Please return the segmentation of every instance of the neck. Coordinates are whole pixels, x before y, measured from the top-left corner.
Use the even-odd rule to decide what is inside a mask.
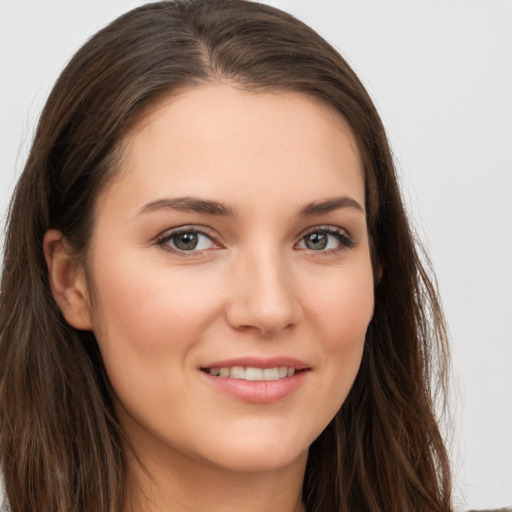
[[[306,463],[307,453],[302,454],[299,459],[286,466],[271,470],[243,472],[223,468],[177,453],[150,453],[146,451],[143,455],[138,450],[137,457],[132,449],[127,454],[127,474],[124,512],[137,512],[141,510],[148,512],[198,512],[206,510],[217,512],[266,512],[278,510],[282,512],[304,512],[302,501],[302,486]]]

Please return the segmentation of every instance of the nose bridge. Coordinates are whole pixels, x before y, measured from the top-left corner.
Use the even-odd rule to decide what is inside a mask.
[[[254,328],[267,335],[277,332],[297,322],[300,317],[300,307],[294,292],[293,275],[284,253],[275,245],[267,243],[258,243],[240,253],[236,263],[236,290],[232,297],[229,318],[231,324],[238,328]]]

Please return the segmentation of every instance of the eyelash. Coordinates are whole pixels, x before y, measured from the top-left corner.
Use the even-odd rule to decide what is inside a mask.
[[[166,233],[157,239],[156,245],[167,251],[182,257],[191,257],[201,255],[211,249],[193,250],[188,251],[171,246],[170,243],[173,239],[177,239],[180,235],[191,234],[197,235],[208,238],[213,244],[216,244],[214,238],[210,235],[202,230],[192,227],[183,226],[185,227],[175,229]]]
[[[300,239],[300,243],[306,239],[306,237],[316,233],[335,237],[339,243],[338,247],[332,249],[315,251],[310,248],[310,252],[314,254],[321,255],[333,254],[352,248],[355,244],[353,239],[343,228],[323,225],[325,226],[315,226],[303,234]]]
[[[315,234],[324,234],[336,238],[339,243],[338,247],[325,250],[317,250],[305,248],[305,250],[309,250],[310,253],[318,255],[324,255],[337,253],[354,247],[354,240],[346,231],[340,228],[331,226],[314,226],[302,235],[299,241],[294,247],[305,241],[306,237]],[[171,246],[169,243],[181,235],[192,234],[208,238],[214,245],[216,243],[213,237],[207,233],[194,227],[185,227],[174,230],[165,234],[157,239],[156,244],[163,249],[183,257],[187,257],[200,256],[211,249],[194,250],[194,249],[188,251]]]

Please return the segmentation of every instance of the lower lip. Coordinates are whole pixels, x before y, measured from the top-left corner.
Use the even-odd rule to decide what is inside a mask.
[[[240,400],[252,403],[273,403],[283,399],[298,390],[303,383],[310,370],[302,370],[289,377],[273,381],[251,381],[226,377],[220,377],[211,375],[207,372],[201,371],[201,373],[214,388],[224,393]]]

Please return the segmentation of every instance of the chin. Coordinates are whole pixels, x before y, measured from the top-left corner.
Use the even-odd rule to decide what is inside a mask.
[[[302,452],[293,451],[293,452],[274,453],[268,452],[265,453],[261,450],[248,450],[243,453],[233,453],[223,454],[222,460],[218,461],[217,465],[229,471],[237,473],[260,473],[277,471],[298,464],[305,466],[308,453],[307,449]]]
[[[221,442],[215,443],[215,448],[207,456],[211,463],[223,467],[227,470],[235,472],[260,472],[277,470],[295,464],[305,464],[308,455],[309,443],[291,436],[281,435],[273,437],[257,434],[253,436],[238,437]]]

